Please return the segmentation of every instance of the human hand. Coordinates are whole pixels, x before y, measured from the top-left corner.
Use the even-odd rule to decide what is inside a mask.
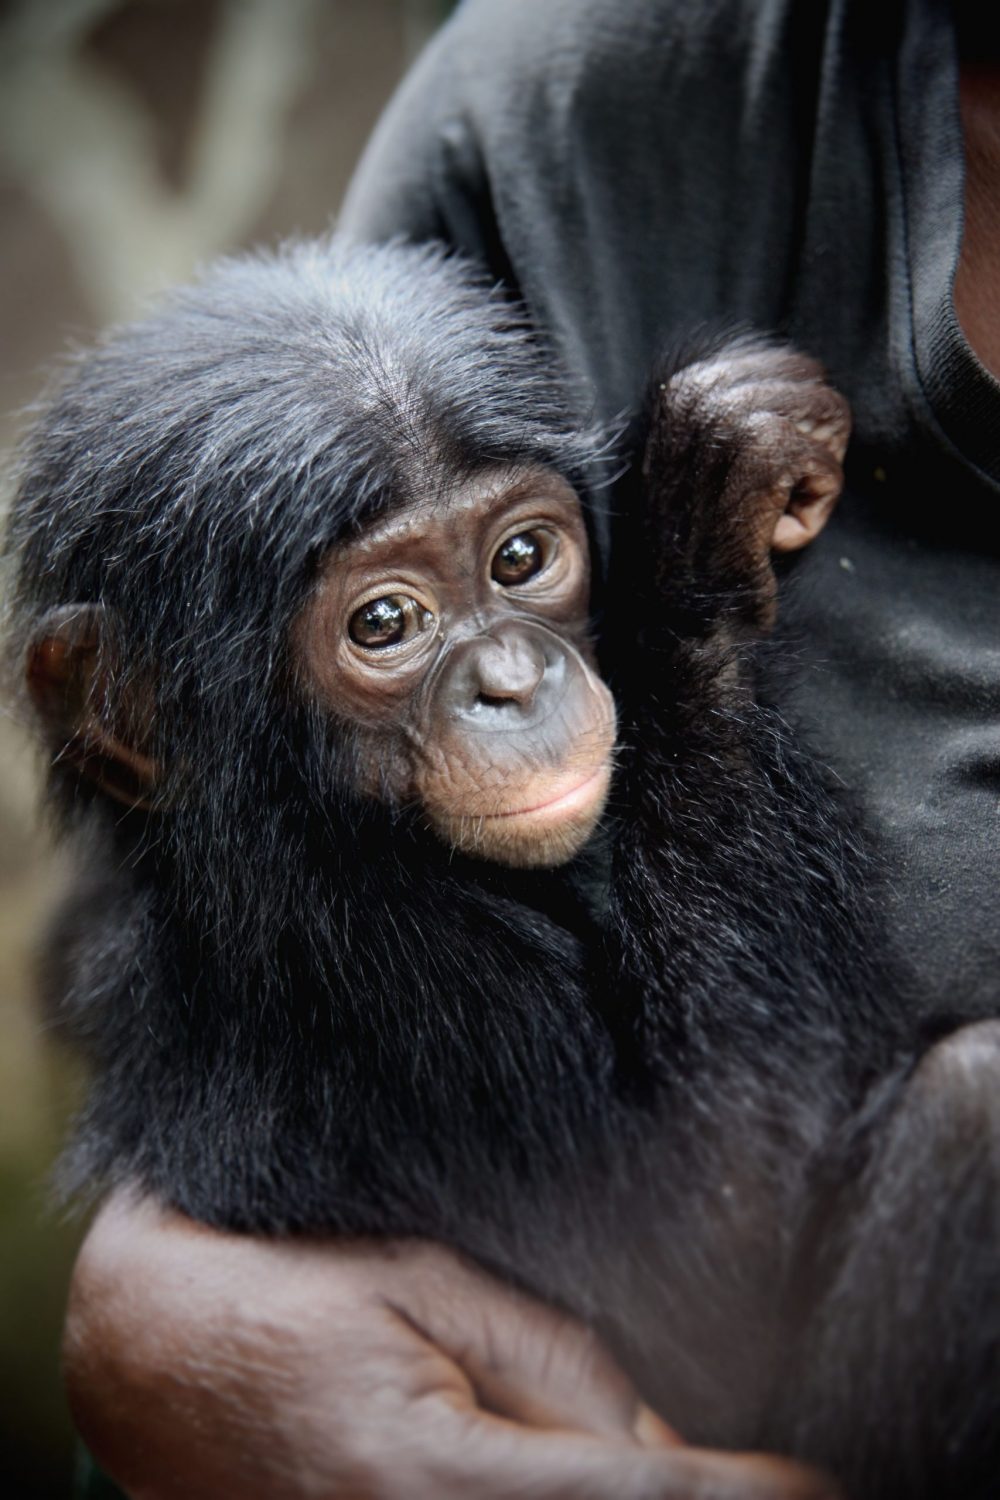
[[[101,1465],[136,1500],[414,1500],[608,1500],[833,1500],[829,1482],[777,1457],[712,1453],[688,1447],[642,1404],[625,1376],[586,1328],[500,1284],[443,1248],[419,1242],[278,1241],[219,1233],[119,1191],[98,1214],[76,1266],[63,1351],[71,1405],[81,1433]]]

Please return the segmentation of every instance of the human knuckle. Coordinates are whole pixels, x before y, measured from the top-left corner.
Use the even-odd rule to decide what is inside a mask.
[[[962,1025],[937,1043],[925,1054],[917,1073],[924,1079],[942,1085],[954,1083],[968,1084],[985,1077],[989,1081],[1000,1080],[1000,1020],[990,1019]]]

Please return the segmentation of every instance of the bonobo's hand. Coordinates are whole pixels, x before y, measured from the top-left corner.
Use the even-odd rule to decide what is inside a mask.
[[[648,432],[642,464],[647,534],[644,545],[654,560],[656,597],[681,612],[681,633],[711,632],[720,624],[740,622],[756,634],[772,625],[776,600],[771,551],[792,551],[807,545],[824,527],[843,486],[841,464],[851,428],[848,402],[827,384],[819,363],[789,347],[749,334],[727,340],[680,368],[662,367],[652,382],[647,412]]]
[[[722,1455],[688,1448],[640,1404],[626,1379],[586,1330],[524,1297],[512,1293],[441,1248],[419,1244],[275,1242],[216,1233],[119,1193],[101,1212],[81,1253],[72,1290],[64,1347],[71,1406],[84,1438],[105,1468],[131,1496],[159,1500],[459,1500],[803,1500],[833,1495],[827,1482],[790,1463],[762,1456]]]

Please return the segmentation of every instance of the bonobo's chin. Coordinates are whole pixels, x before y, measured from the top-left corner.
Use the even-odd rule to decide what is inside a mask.
[[[611,762],[606,760],[595,768],[548,787],[537,802],[525,806],[474,815],[432,816],[432,825],[437,835],[458,851],[473,857],[516,868],[551,868],[566,863],[580,851],[595,830],[606,806],[611,776]]]

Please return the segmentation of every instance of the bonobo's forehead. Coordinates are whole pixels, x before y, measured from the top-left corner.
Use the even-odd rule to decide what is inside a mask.
[[[538,510],[540,520],[548,514],[567,524],[580,525],[581,511],[577,494],[561,476],[542,468],[493,469],[452,483],[446,490],[414,500],[386,516],[369,524],[360,535],[347,538],[336,550],[335,566],[339,572],[405,561],[413,565],[439,564],[451,570],[465,554],[475,555],[484,527],[490,524],[502,526],[508,514],[522,511],[526,507]]]

